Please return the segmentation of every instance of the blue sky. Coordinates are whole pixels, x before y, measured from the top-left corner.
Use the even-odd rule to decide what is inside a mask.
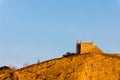
[[[18,67],[22,67],[24,63],[30,63],[28,64],[36,63],[39,58],[41,62],[42,61],[58,57],[60,57],[67,52],[75,52],[76,41],[79,40],[86,41],[90,41],[94,40],[95,44],[99,46],[100,48],[106,52],[113,53],[120,53],[120,0],[0,0],[0,66],[7,65],[14,65]]]

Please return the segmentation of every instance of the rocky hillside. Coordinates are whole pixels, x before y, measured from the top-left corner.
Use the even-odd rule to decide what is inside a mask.
[[[96,53],[98,54],[92,53],[90,54],[77,54],[64,57],[47,61],[39,63],[34,64],[27,67],[22,68],[15,71],[4,70],[0,69],[0,80],[120,80],[120,55],[106,54],[102,54]]]

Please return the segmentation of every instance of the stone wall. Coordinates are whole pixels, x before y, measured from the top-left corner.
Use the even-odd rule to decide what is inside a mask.
[[[77,43],[76,46],[76,53],[80,54],[89,53],[103,53],[103,51],[99,48],[96,46],[95,46],[93,42],[83,42],[85,43],[79,42],[81,43]]]
[[[94,47],[95,46],[91,43],[81,43],[80,46],[80,54],[86,53],[90,53],[91,51]]]

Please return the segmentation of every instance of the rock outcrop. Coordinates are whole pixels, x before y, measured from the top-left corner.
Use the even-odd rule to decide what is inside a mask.
[[[0,70],[0,80],[120,80],[120,55],[118,54],[112,54],[94,53],[91,53],[87,54],[77,54],[64,57],[56,59],[50,60],[44,62],[33,64],[29,66],[19,69],[15,71],[7,71],[2,73]]]

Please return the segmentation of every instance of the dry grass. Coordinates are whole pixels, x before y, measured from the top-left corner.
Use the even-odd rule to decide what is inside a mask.
[[[2,70],[0,70],[0,80],[120,80],[120,55],[116,54],[112,55],[113,54],[104,54],[96,53],[98,54],[92,53],[94,54],[86,54],[78,55],[80,54],[73,55],[66,57],[50,60],[43,62],[31,65],[17,70],[16,71],[8,69]]]

